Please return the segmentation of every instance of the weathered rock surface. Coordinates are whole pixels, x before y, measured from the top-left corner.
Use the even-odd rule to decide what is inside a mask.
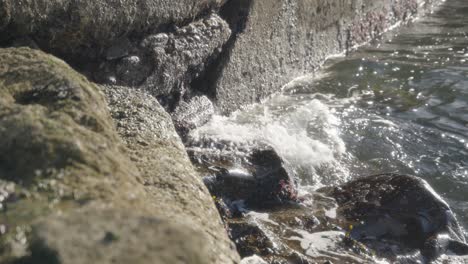
[[[237,254],[233,251],[208,193],[192,168],[181,143],[168,116],[158,104],[148,106],[124,93],[131,106],[134,101],[137,110],[153,111],[150,119],[145,119],[135,111],[122,112],[128,125],[121,124],[119,131],[126,138],[127,150],[115,129],[104,98],[98,87],[73,70],[62,61],[38,51],[23,48],[0,49],[0,189],[3,211],[0,217],[0,263],[96,263],[185,263],[189,260],[198,263],[229,263],[238,260]],[[115,243],[115,247],[98,244],[100,239],[104,243]]]
[[[378,175],[360,178],[350,182],[340,187],[332,188],[331,195],[339,202],[338,214],[345,218],[353,227],[350,233],[351,237],[364,243],[382,256],[395,260],[396,256],[415,255],[414,251],[418,250],[423,262],[433,261],[441,255],[450,252],[456,255],[468,255],[468,249],[463,232],[447,203],[422,179],[412,176],[389,174]]]
[[[189,88],[192,80],[197,77],[205,70],[206,66],[219,55],[222,47],[229,37],[231,32],[227,23],[214,13],[180,28],[174,32],[149,35],[142,39],[140,43],[129,43],[123,47],[116,47],[110,50],[113,56],[107,57],[109,61],[100,66],[95,77],[100,82],[136,87],[148,91],[155,96],[165,96],[166,101],[170,95],[174,97],[175,101],[184,95]]]
[[[195,171],[186,153],[183,145],[175,130],[169,115],[165,112],[156,99],[145,92],[136,91],[126,87],[107,86],[103,88],[107,96],[112,115],[116,123],[118,131],[126,143],[129,150],[129,155],[137,166],[143,178],[144,187],[154,203],[158,214],[169,218],[176,222],[180,221],[209,235],[208,239],[203,243],[207,245],[210,253],[209,257],[211,263],[229,263],[237,261],[238,257],[222,226],[220,217],[213,205],[212,199],[198,174]]]
[[[181,101],[174,111],[171,115],[175,126],[182,138],[186,137],[190,130],[200,127],[208,122],[212,118],[215,113],[215,109],[213,103],[205,96],[195,96],[187,102]]]
[[[116,0],[91,1],[57,0],[24,1],[8,0],[0,0],[0,41],[6,41],[21,37],[30,37],[36,41],[41,48],[59,54],[69,56],[78,56],[89,59],[104,55],[108,49],[122,42],[122,38],[140,36],[167,30],[174,25],[181,25],[198,17],[201,13],[220,6],[225,0],[184,0],[180,1],[164,0],[126,0],[122,1]]]
[[[236,164],[238,168],[229,166],[223,167],[217,167],[218,171],[215,176],[209,176],[204,178],[205,183],[212,194],[223,199],[228,203],[240,200],[244,200],[249,207],[266,207],[280,203],[295,202],[297,198],[297,184],[294,173],[287,163],[272,149],[257,149],[252,151],[247,158],[244,164]]]
[[[206,258],[208,251],[203,234],[195,231],[189,227],[166,220],[139,215],[135,211],[130,214],[123,210],[112,210],[102,207],[100,208],[85,208],[61,215],[56,215],[40,221],[32,227],[30,238],[30,255],[20,260],[20,263],[72,263],[77,264],[100,263],[194,263],[200,264],[209,262]]]
[[[326,263],[330,261],[334,263],[374,263],[373,254],[363,245],[349,237],[344,230],[340,227],[338,219],[330,218],[330,212],[335,206],[334,200],[315,193],[307,203],[297,204],[286,204],[266,209],[256,209],[252,211],[248,208],[244,208],[241,215],[225,218],[230,231],[230,235],[235,242],[242,257],[248,257],[254,255],[261,257],[267,263]]]
[[[391,1],[357,0],[338,1],[334,0],[319,1],[311,0],[253,1],[245,0],[230,2],[224,6],[221,12],[229,21],[234,34],[226,46],[219,62],[208,75],[205,83],[209,88],[223,113],[227,113],[237,110],[240,106],[256,102],[277,91],[290,80],[311,72],[318,68],[329,55],[336,54],[376,37],[396,22],[407,19],[421,9],[419,5],[425,2],[429,6],[432,1],[413,0]]]

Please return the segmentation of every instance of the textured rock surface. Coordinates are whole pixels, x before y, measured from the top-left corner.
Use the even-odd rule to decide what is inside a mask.
[[[166,0],[108,0],[98,1],[46,0],[32,1],[0,0],[0,40],[3,41],[19,37],[30,36],[43,48],[57,54],[68,55],[78,55],[85,58],[91,58],[105,54],[106,50],[120,42],[122,37],[129,37],[147,34],[164,30],[173,25],[180,25],[197,17],[200,13],[220,6],[225,0],[182,0],[178,1]]]
[[[182,137],[184,138],[190,130],[200,127],[205,124],[211,119],[215,112],[214,104],[205,96],[196,96],[187,102],[182,101],[176,108],[171,115],[177,130]]]
[[[218,105],[224,114],[238,109],[242,105],[256,102],[276,91],[293,78],[309,73],[318,68],[329,55],[336,54],[348,49],[354,45],[372,39],[395,23],[405,19],[417,12],[420,3],[433,1],[410,0],[394,1],[355,0],[340,1],[332,0],[321,1],[309,0],[256,1],[243,0],[245,1],[233,1],[225,5],[222,11],[230,23],[234,34],[227,46],[218,65],[209,73],[207,85],[212,85],[209,89],[217,100]]]
[[[396,255],[415,255],[415,250],[419,250],[424,262],[429,262],[450,251],[452,255],[468,255],[468,249],[463,232],[447,203],[422,179],[412,176],[392,174],[382,174],[358,179],[332,189],[331,194],[338,202],[338,213],[354,226],[350,232],[351,237],[362,242],[377,252],[381,256],[392,259]]]
[[[172,33],[160,33],[147,36],[139,43],[126,45],[109,49],[112,54],[110,61],[103,64],[94,75],[98,81],[106,83],[138,87],[149,92],[155,96],[165,96],[167,100],[171,95],[177,100],[188,90],[191,81],[204,71],[206,67],[220,52],[221,48],[229,37],[231,32],[227,23],[217,15],[212,14],[178,29]]]
[[[57,215],[40,221],[33,226],[31,233],[31,256],[24,258],[22,263],[71,263],[75,264],[102,263],[191,263],[197,264],[207,263],[207,245],[204,240],[203,234],[194,231],[188,227],[165,220],[132,214],[122,210],[111,210],[104,208],[87,208],[62,215]]]
[[[208,193],[192,168],[181,143],[168,116],[156,102],[151,107],[124,93],[126,102],[135,107],[126,112],[124,106],[119,116],[128,123],[120,123],[120,131],[126,140],[129,150],[124,145],[115,128],[99,88],[74,71],[62,61],[41,52],[24,48],[0,49],[0,181],[3,211],[0,217],[0,263],[89,263],[129,263],[186,263],[188,259],[197,263],[228,263],[236,261],[238,257],[232,248]],[[119,240],[110,248],[98,243],[98,239],[104,239],[103,244]],[[151,111],[150,119],[143,115],[149,113],[141,111],[146,107]]]
[[[204,243],[210,251],[210,262],[215,263],[230,263],[238,260],[238,256],[234,251],[234,247],[229,240],[210,196],[206,188],[190,162],[180,139],[175,131],[174,126],[169,116],[159,104],[155,98],[144,92],[139,92],[125,87],[107,86],[103,88],[107,95],[112,115],[115,120],[118,132],[126,142],[130,152],[130,156],[137,166],[143,178],[145,189],[155,202],[157,213],[166,216],[176,222],[181,221],[189,225],[193,228],[209,234],[209,238]]]

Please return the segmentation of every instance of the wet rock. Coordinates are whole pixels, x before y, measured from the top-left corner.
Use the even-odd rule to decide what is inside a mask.
[[[272,149],[255,149],[250,155],[243,166],[243,169],[218,167],[218,172],[215,176],[205,177],[205,183],[213,195],[225,198],[229,201],[245,200],[249,207],[264,207],[272,204],[286,202],[293,202],[297,200],[297,188],[294,173],[286,162]]]
[[[102,56],[115,45],[116,41],[124,37],[145,35],[164,30],[171,24],[180,25],[186,21],[192,19],[205,11],[218,8],[223,4],[224,0],[204,0],[200,1],[186,0],[181,1],[147,0],[140,1],[128,0],[122,1],[112,0],[98,1],[46,0],[21,2],[10,0],[1,0],[0,5],[0,42],[7,41],[15,38],[27,36],[33,37],[43,49],[78,59],[83,58],[96,58]]]
[[[256,254],[267,263],[326,263],[330,261],[334,263],[369,263],[373,261],[373,255],[363,245],[349,237],[335,225],[329,224],[320,206],[288,205],[282,205],[268,210],[252,211],[245,209],[242,216],[233,217],[226,220],[230,230],[230,235],[235,242],[241,256],[246,258]],[[316,216],[320,219],[318,224],[313,220]]]
[[[293,201],[297,199],[297,180],[293,171],[287,162],[280,157],[277,152],[272,149],[265,150],[255,150],[251,155],[249,161],[255,167],[255,171],[254,175],[258,191],[256,195],[248,200],[249,202],[259,203],[270,200],[289,201]]]
[[[191,164],[180,138],[176,132],[172,120],[153,96],[144,91],[137,91],[129,87],[109,86],[102,87],[107,97],[112,116],[116,124],[118,132],[124,140],[129,150],[128,154],[137,167],[141,175],[144,188],[155,205],[154,211],[159,216],[170,219],[174,222],[181,222],[190,226],[195,230],[206,235],[204,242],[208,247],[209,253],[206,257],[206,262],[213,263],[227,263],[236,262],[239,258],[223,227],[221,220],[208,191],[204,185],[199,175]]]
[[[352,226],[350,233],[351,237],[364,243],[375,250],[382,256],[393,259],[398,255],[414,254],[415,249],[420,251],[424,260],[429,261],[436,259],[440,255],[450,251],[456,254],[466,254],[468,247],[465,242],[464,235],[453,213],[445,201],[422,179],[412,176],[389,174],[378,175],[360,178],[350,182],[340,187],[332,188],[331,193],[336,199],[339,205],[338,213],[350,222]]]
[[[211,119],[215,112],[213,104],[206,96],[195,96],[188,102],[181,101],[180,103],[171,115],[177,130],[182,137],[183,138],[192,130],[205,124]]]

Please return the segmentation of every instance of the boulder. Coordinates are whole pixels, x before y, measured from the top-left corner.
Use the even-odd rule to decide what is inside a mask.
[[[424,7],[428,7],[432,1],[414,0],[392,1],[354,0],[339,1],[335,0],[317,1],[311,0],[251,1],[229,1],[220,12],[230,22],[233,35],[225,48],[217,65],[213,66],[206,79],[206,85],[217,101],[217,104],[223,113],[230,113],[241,106],[257,102],[276,91],[292,79],[313,72],[323,63],[327,56],[340,53],[376,37],[398,21],[406,20]]]
[[[162,219],[139,215],[135,211],[131,214],[123,210],[108,209],[104,207],[99,208],[84,208],[59,215],[52,215],[34,224],[30,236],[30,255],[18,261],[25,264],[44,263],[70,263],[77,264],[100,263],[189,263],[199,264],[207,263],[208,249],[202,234],[186,226]]]
[[[139,42],[123,44],[119,46],[111,47],[108,51],[111,56],[107,56],[107,61],[100,65],[93,75],[96,80],[102,83],[138,87],[149,92],[154,96],[162,96],[161,100],[171,112],[176,104],[190,87],[191,82],[203,72],[208,64],[218,56],[222,47],[231,34],[228,24],[216,14],[210,14],[172,32],[144,35]]]
[[[218,170],[214,176],[209,176],[204,178],[205,183],[212,194],[217,197],[225,199],[229,206],[230,203],[238,200],[242,200],[246,202],[247,206],[264,208],[275,204],[282,203],[293,202],[297,201],[297,184],[294,173],[287,162],[282,159],[272,148],[266,149],[255,149],[249,154],[243,164],[232,165],[224,167],[218,166],[213,169]],[[233,208],[234,212],[237,209]]]
[[[32,1],[0,0],[0,42],[26,36],[32,37],[39,45],[43,49],[54,52],[54,54],[85,58],[94,58],[106,55],[108,49],[117,45],[121,42],[123,37],[131,37],[166,31],[175,24],[179,26],[198,17],[201,13],[217,8],[223,4],[225,0],[184,0],[180,1],[160,0],[108,0],[100,1],[46,0]]]
[[[228,238],[208,192],[192,167],[169,116],[154,99],[145,101],[149,96],[137,93],[132,98],[130,90],[114,94],[122,97],[122,108],[112,107],[118,126],[117,132],[104,96],[99,87],[77,73],[62,61],[44,53],[26,48],[0,49],[0,160],[0,203],[3,211],[0,217],[0,263],[167,263],[232,263],[239,259]]]
[[[116,124],[118,132],[124,140],[129,151],[129,156],[136,165],[141,175],[144,188],[154,203],[156,214],[170,219],[174,222],[181,222],[206,235],[205,242],[209,251],[206,262],[211,263],[230,263],[238,261],[238,256],[231,241],[228,237],[212,199],[201,178],[192,165],[188,157],[180,138],[177,134],[169,114],[165,112],[156,99],[146,92],[132,89],[127,87],[111,86],[103,86],[102,88],[107,97],[112,116]]]
[[[413,255],[421,254],[421,258],[425,261],[431,261],[449,251],[453,254],[464,255],[468,254],[468,249],[463,232],[449,206],[430,186],[427,182],[419,178],[412,176],[392,174],[382,174],[373,176],[363,177],[332,189],[330,193],[339,202],[338,214],[346,219],[351,227],[350,236],[355,239],[364,243],[375,250],[381,255],[394,260],[400,255]],[[415,254],[414,250],[421,253]]]
[[[143,204],[147,197],[143,188],[139,181],[139,175],[136,168],[124,154],[123,146],[114,128],[102,94],[96,86],[74,71],[62,61],[38,51],[24,48],[0,49],[0,146],[0,180],[9,184],[1,184],[5,198],[2,204],[4,210],[0,217],[2,229],[0,262],[28,255],[28,233],[33,222],[56,211],[66,211],[90,203],[99,203],[143,213],[151,210]]]

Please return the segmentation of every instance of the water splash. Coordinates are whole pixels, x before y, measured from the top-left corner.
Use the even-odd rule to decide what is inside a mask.
[[[282,158],[291,164],[304,183],[316,185],[337,183],[346,180],[348,173],[340,161],[346,153],[346,146],[340,135],[339,127],[341,122],[334,113],[334,109],[322,100],[328,96],[321,94],[310,95],[308,99],[287,95],[276,95],[263,104],[254,105],[249,108],[235,113],[229,117],[216,116],[206,125],[193,131],[190,136],[193,142],[200,142],[207,138],[216,141],[228,142],[232,145],[241,145],[245,148],[254,148],[260,145],[267,145],[274,148]],[[329,177],[322,177],[327,173]]]

